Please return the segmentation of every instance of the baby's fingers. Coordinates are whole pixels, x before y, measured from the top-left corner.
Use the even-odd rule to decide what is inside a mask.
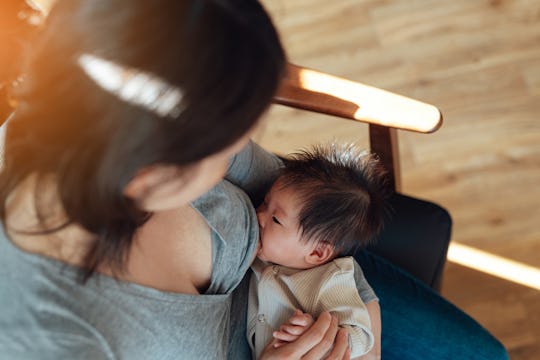
[[[296,335],[281,331],[274,331],[273,333],[273,337],[281,342],[292,342],[296,340],[299,336],[300,335]]]
[[[285,333],[287,333],[293,335],[297,335],[297,336],[302,334],[306,331],[307,327],[303,326],[290,325],[286,324],[281,326],[279,331]]]
[[[314,322],[313,318],[310,314],[301,312],[300,310],[296,310],[292,317],[289,319],[289,323],[293,325],[301,326],[306,327],[310,327],[313,323]]]

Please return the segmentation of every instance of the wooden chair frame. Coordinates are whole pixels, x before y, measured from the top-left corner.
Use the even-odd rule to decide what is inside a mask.
[[[362,122],[369,123],[370,150],[380,156],[381,161],[389,172],[393,189],[398,192],[401,187],[397,129],[413,131],[423,133],[432,133],[442,126],[442,116],[440,111],[434,106],[380,89],[327,74],[314,70],[292,64],[288,64],[286,77],[283,81],[274,99],[274,103]]]

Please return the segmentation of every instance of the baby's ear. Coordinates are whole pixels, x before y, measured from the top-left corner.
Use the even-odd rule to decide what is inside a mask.
[[[328,242],[324,241],[319,241],[311,251],[306,257],[305,259],[308,264],[315,266],[321,265],[327,262],[333,258],[335,250],[334,246]]]

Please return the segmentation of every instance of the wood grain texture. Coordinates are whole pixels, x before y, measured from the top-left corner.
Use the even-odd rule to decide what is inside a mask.
[[[436,105],[443,112],[445,123],[439,131],[430,135],[399,132],[402,192],[437,202],[449,210],[454,220],[453,241],[540,268],[540,0],[459,0],[451,1],[429,0],[263,0],[280,31],[291,62],[378,87]],[[450,262],[445,271],[443,295],[470,314],[499,338],[508,349],[512,359],[536,359],[540,353],[540,292],[523,286],[454,264]],[[257,136],[262,145],[282,154],[316,142],[336,140],[368,144],[367,126],[322,115],[274,106],[268,113],[264,128]]]

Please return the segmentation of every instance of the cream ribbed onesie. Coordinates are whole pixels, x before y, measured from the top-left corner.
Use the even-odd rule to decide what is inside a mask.
[[[255,358],[258,358],[265,347],[273,338],[272,333],[276,330],[291,317],[296,308],[310,314],[315,318],[323,312],[328,311],[337,316],[340,326],[348,329],[350,335],[351,353],[351,358],[365,354],[372,348],[374,341],[368,312],[364,303],[359,296],[354,279],[354,266],[352,257],[343,257],[313,268],[305,270],[292,269],[283,266],[267,264],[257,259],[252,265],[253,273],[251,278],[248,308],[248,314],[247,337]]]

